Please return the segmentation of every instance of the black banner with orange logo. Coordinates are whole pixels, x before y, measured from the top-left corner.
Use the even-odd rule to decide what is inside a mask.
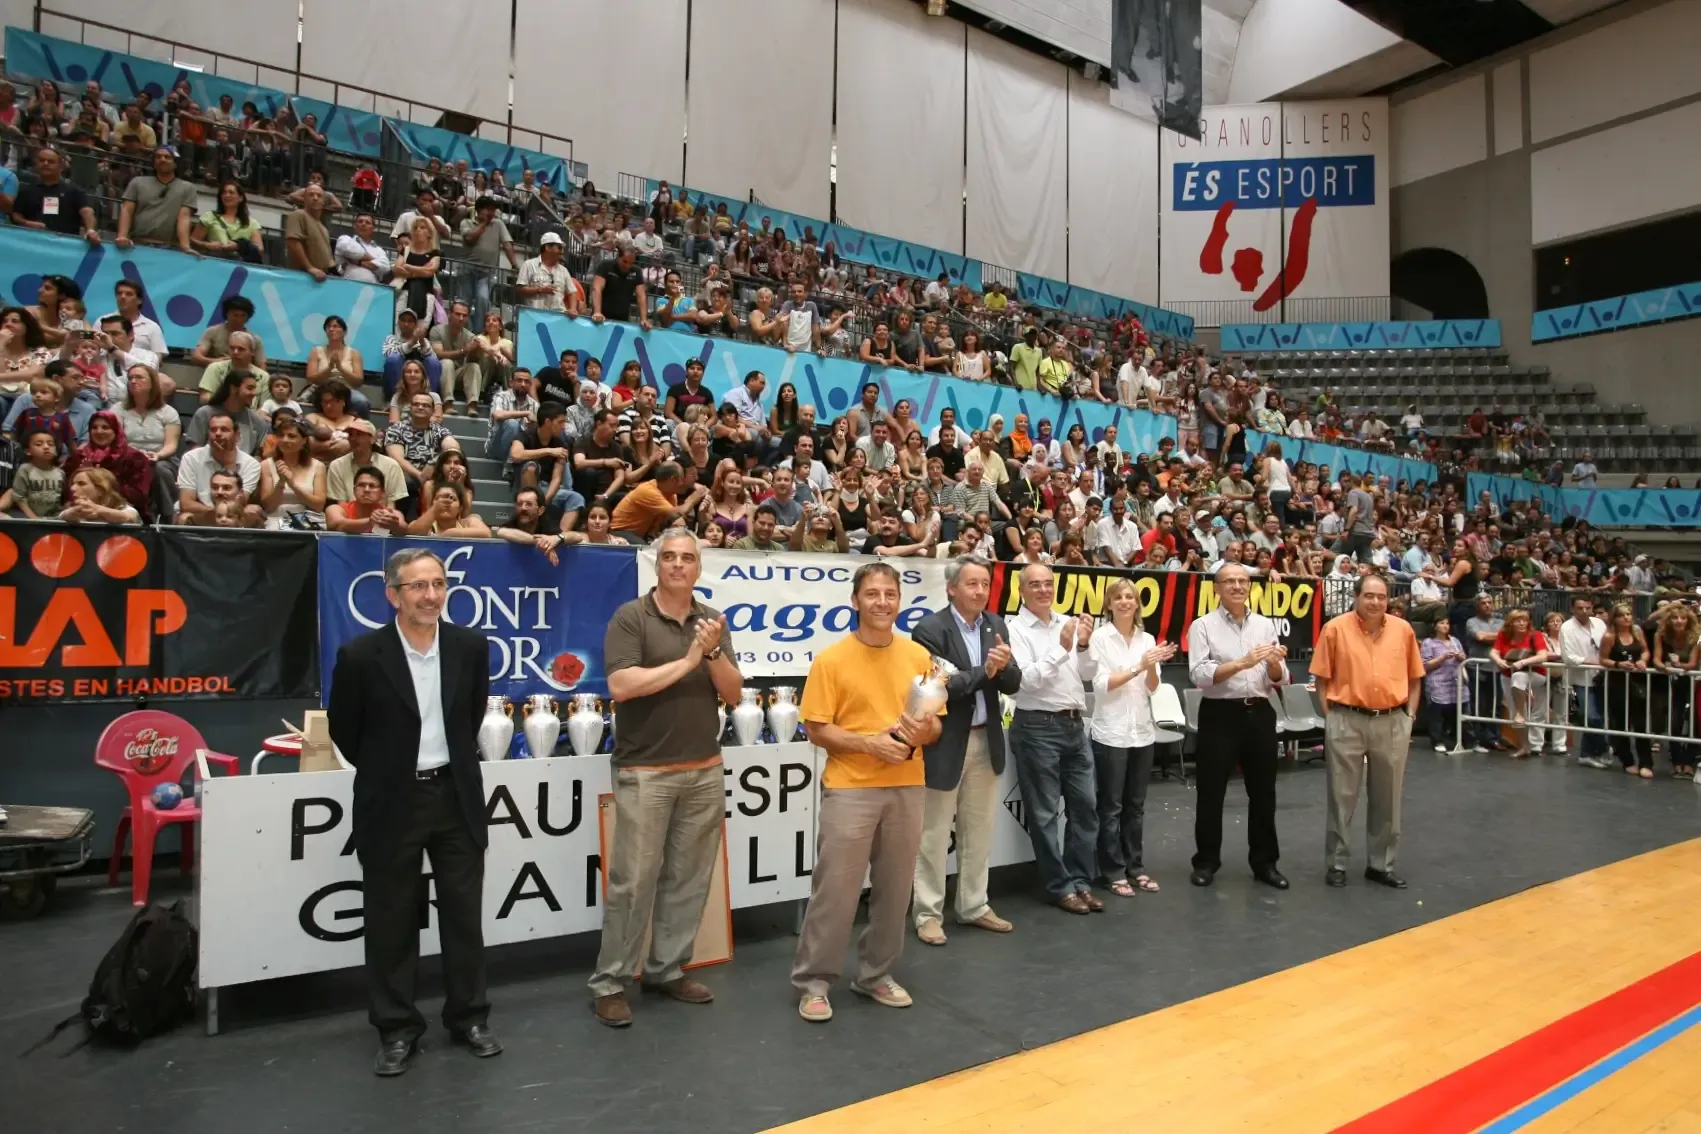
[[[1081,567],[1053,564],[1056,609],[1069,614],[1085,612],[1099,618],[1106,616],[1104,590],[1114,578],[1131,578],[1140,597],[1145,629],[1158,640],[1176,643],[1185,649],[1187,632],[1194,619],[1215,610],[1219,603],[1211,574],[1141,571],[1101,567]],[[1318,579],[1284,578],[1280,583],[1254,578],[1249,603],[1251,610],[1275,620],[1281,644],[1287,648],[1290,658],[1309,655],[1324,617]],[[1020,564],[1001,562],[995,564],[989,608],[1006,617],[1014,616],[1022,608],[1019,584]]]
[[[318,687],[316,639],[316,546],[312,535],[217,529],[161,529],[0,521],[0,703],[161,700],[231,697],[313,697]]]

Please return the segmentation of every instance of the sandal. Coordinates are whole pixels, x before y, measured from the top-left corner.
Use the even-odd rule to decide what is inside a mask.
[[[1117,879],[1109,882],[1109,889],[1118,896],[1127,898],[1135,896],[1135,891],[1128,881],[1124,879]]]
[[[1146,892],[1157,892],[1160,888],[1158,884],[1148,875],[1144,874],[1138,874],[1134,880],[1134,885],[1138,890]]]

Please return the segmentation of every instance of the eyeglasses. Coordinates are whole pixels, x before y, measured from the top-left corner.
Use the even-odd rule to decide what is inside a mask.
[[[401,584],[396,588],[416,596],[420,596],[432,593],[446,593],[448,586],[446,579],[430,579]]]

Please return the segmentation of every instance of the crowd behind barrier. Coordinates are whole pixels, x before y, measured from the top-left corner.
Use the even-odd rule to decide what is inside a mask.
[[[186,68],[45,35],[12,26],[5,29],[6,73],[75,85],[95,80],[127,102],[146,92],[157,102],[185,81],[196,106],[210,111],[227,96],[238,110],[248,103],[270,120],[289,107],[299,120],[312,113],[331,150],[366,158],[380,157],[382,126],[390,125],[418,159],[466,157],[477,169],[500,169],[516,183],[525,169],[565,193],[572,183],[570,159],[446,131]]]
[[[960,426],[972,432],[987,428],[995,414],[1012,423],[1018,413],[1053,422],[1053,434],[1060,436],[1079,423],[1096,444],[1107,427],[1117,427],[1120,446],[1131,454],[1155,454],[1162,439],[1176,440],[1175,418],[1143,409],[1074,399],[1066,401],[1043,393],[931,373],[917,374],[898,368],[872,366],[856,361],[659,329],[641,332],[629,324],[575,318],[522,308],[516,340],[519,365],[536,371],[556,363],[562,351],[570,349],[599,360],[604,374],[618,374],[626,362],[636,359],[643,368],[643,381],[663,391],[684,381],[686,361],[696,359],[705,365],[704,381],[720,405],[751,371],[761,371],[769,377],[761,409],[770,410],[781,384],[794,383],[800,400],[815,405],[826,423],[856,406],[866,382],[879,383],[883,406],[908,398],[918,422],[936,422],[941,409],[952,409]]]
[[[1196,322],[1190,317],[1159,307],[1022,272],[1015,272],[953,253],[859,230],[849,225],[798,215],[753,201],[726,197],[685,186],[669,187],[671,194],[689,196],[699,207],[714,211],[724,206],[734,222],[746,222],[755,231],[767,221],[794,241],[804,240],[806,232],[814,234],[822,246],[832,243],[846,260],[929,280],[945,273],[952,285],[963,284],[978,292],[996,280],[1013,281],[1012,292],[1023,303],[1105,321],[1115,321],[1131,313],[1152,333],[1183,340],[1193,340]],[[653,178],[630,178],[646,202],[668,183]]]

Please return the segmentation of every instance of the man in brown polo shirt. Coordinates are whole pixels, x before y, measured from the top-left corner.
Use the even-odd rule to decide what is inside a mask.
[[[1328,791],[1326,842],[1326,883],[1333,887],[1345,886],[1352,822],[1361,785],[1368,779],[1368,820],[1369,862],[1364,876],[1374,882],[1400,890],[1408,885],[1393,869],[1398,847],[1403,779],[1413,722],[1425,670],[1413,629],[1404,619],[1387,616],[1388,582],[1374,573],[1358,578],[1354,609],[1331,620],[1324,626],[1307,670],[1320,684],[1326,720],[1325,744]]]
[[[687,1003],[708,1003],[714,997],[708,988],[685,976],[720,847],[725,794],[717,714],[718,701],[737,703],[742,683],[723,615],[693,598],[702,565],[696,537],[684,529],[668,529],[656,544],[657,585],[651,592],[618,608],[605,633],[604,659],[615,713],[613,768],[616,832],[610,853],[601,950],[589,984],[598,1021],[615,1028],[632,1022],[624,985],[642,962],[644,986]],[[645,929],[652,931],[647,959],[643,952]]]

